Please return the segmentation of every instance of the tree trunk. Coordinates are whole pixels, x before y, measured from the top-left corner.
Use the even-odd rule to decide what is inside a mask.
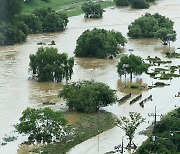
[[[132,71],[130,74],[130,81],[132,81]]]

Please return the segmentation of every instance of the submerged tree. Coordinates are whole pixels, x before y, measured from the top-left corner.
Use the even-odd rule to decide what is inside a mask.
[[[137,128],[141,123],[145,121],[144,117],[143,119],[142,116],[141,117],[140,113],[133,112],[129,112],[130,119],[126,117],[122,116],[124,117],[120,117],[120,118],[117,122],[117,126],[124,130],[129,140],[129,142],[127,146],[127,148],[136,148],[136,146],[133,142],[132,140],[133,140],[135,132]]]
[[[153,14],[154,15],[147,13],[146,14],[140,17],[130,24],[128,27],[129,30],[128,35],[129,36],[133,38],[154,38],[156,36],[160,36],[156,34],[158,33],[162,34],[162,29],[164,34],[164,30],[165,30],[171,33],[174,32],[172,33],[176,32],[173,30],[173,24],[174,24],[172,20],[168,18],[157,13]]]
[[[112,56],[116,56],[119,52],[119,46],[124,46],[127,41],[126,39],[120,32],[116,32],[112,30],[110,31],[103,29],[99,29],[95,28],[92,30],[87,30],[83,32],[79,38],[78,38],[76,47],[75,52],[74,52],[77,57],[92,57],[103,58],[107,58]]]
[[[175,40],[176,42],[176,32],[170,29],[164,28],[159,29],[155,34],[155,37],[160,39],[160,41],[161,39],[164,45],[165,45],[169,44],[170,46],[170,41],[174,42]]]
[[[38,81],[52,81],[61,82],[64,78],[67,82],[71,78],[73,71],[74,62],[74,58],[68,58],[68,55],[64,53],[60,54],[59,54],[57,49],[50,47],[52,48],[46,47],[47,48],[40,47],[36,53],[37,54],[32,54],[29,56],[30,60],[29,67],[30,65],[30,69]]]
[[[98,18],[102,17],[102,15],[104,11],[101,7],[100,3],[95,2],[91,1],[87,1],[89,2],[84,2],[82,6],[81,7],[84,13],[85,13],[85,17],[88,18],[88,17],[93,18]]]
[[[62,140],[67,134],[69,129],[67,126],[67,121],[64,117],[62,112],[57,111],[53,111],[53,110],[49,108],[39,109],[27,108],[27,109],[23,111],[22,116],[19,120],[21,122],[15,125],[16,130],[20,133],[29,135],[29,140],[33,140],[35,139],[38,141],[45,140],[43,141],[51,142],[55,137],[57,141],[58,141]]]
[[[120,61],[117,66],[117,71],[120,76],[123,75],[130,74],[130,78],[132,81],[132,75],[133,73],[137,75],[139,75],[148,70],[149,65],[145,63],[144,62],[141,57],[133,55],[134,54],[132,54],[128,56],[124,56],[120,58]]]
[[[67,107],[68,105],[69,109],[74,109],[81,112],[89,112],[89,113],[98,111],[100,107],[103,107],[113,103],[116,102],[117,99],[115,90],[111,90],[109,86],[105,84],[100,82],[96,82],[92,80],[93,81],[85,81],[69,83],[63,86],[63,89],[60,91],[59,96],[60,97],[67,101]]]

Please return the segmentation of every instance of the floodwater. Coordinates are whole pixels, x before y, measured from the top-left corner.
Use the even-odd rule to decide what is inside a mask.
[[[0,143],[4,135],[8,134],[14,130],[13,125],[17,123],[22,111],[27,107],[34,107],[38,108],[43,106],[41,102],[48,101],[54,102],[57,104],[52,108],[59,109],[64,107],[64,102],[57,97],[59,91],[62,86],[60,83],[41,83],[28,80],[30,74],[28,73],[29,55],[36,52],[38,46],[36,44],[41,41],[47,44],[53,40],[58,44],[55,47],[59,48],[59,52],[67,52],[69,56],[73,56],[73,52],[75,48],[77,39],[85,29],[104,28],[109,30],[113,29],[121,32],[126,36],[128,29],[128,25],[134,20],[147,12],[151,13],[155,13],[157,12],[170,18],[174,21],[177,34],[177,41],[172,43],[171,44],[171,50],[176,50],[180,45],[180,0],[156,0],[158,1],[147,10],[133,10],[129,8],[108,8],[104,14],[102,19],[84,19],[82,15],[74,17],[71,17],[66,31],[57,33],[38,34],[29,36],[26,42],[24,43],[12,46],[0,47],[0,125]],[[163,88],[156,88],[149,90],[146,89],[142,91],[133,93],[133,97],[142,92],[143,99],[152,94],[154,100],[146,102],[145,107],[141,108],[138,103],[131,104],[130,106],[128,101],[122,104],[116,104],[103,108],[119,116],[128,114],[129,111],[134,111],[139,112],[147,119],[146,122],[141,125],[137,132],[140,130],[144,129],[149,125],[148,121],[152,122],[154,117],[148,117],[148,113],[154,112],[155,105],[157,108],[157,114],[165,114],[176,107],[173,107],[179,103],[179,98],[174,97],[180,89],[180,78],[174,78],[171,80],[163,81],[171,85]],[[76,58],[75,62],[74,73],[72,77],[72,81],[87,80],[92,79],[106,83],[112,88],[117,90],[118,97],[121,97],[130,91],[122,89],[123,85],[128,84],[122,76],[121,80],[116,72],[116,66],[118,62],[118,58],[113,60],[104,60],[88,58]],[[78,145],[69,152],[69,154],[102,154],[113,149],[115,145],[120,144],[124,132],[119,128],[116,127],[101,134]],[[161,42],[155,39],[128,39],[128,43],[122,51],[123,54],[130,54],[128,50],[130,49],[134,49],[133,53],[144,58],[150,55],[153,57],[157,56],[167,61],[165,57],[164,52],[169,50],[167,46],[162,46]],[[4,154],[27,153],[26,150],[20,149],[17,153],[18,146],[26,137],[20,137],[17,141],[9,143],[4,146],[0,146],[0,153]],[[142,85],[151,85],[157,81],[144,74],[140,76],[135,76],[131,82]],[[145,138],[144,136],[136,135],[134,142],[139,145]],[[172,59],[174,65],[180,64],[180,59]]]

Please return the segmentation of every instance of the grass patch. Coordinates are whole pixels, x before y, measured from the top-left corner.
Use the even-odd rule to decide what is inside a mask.
[[[153,85],[158,86],[162,87],[167,85],[165,84],[167,83],[161,82],[157,82]]]
[[[167,52],[166,55],[168,58],[180,58],[180,53],[173,52],[171,53],[172,52]]]
[[[53,144],[50,144],[46,146],[42,147],[38,149],[35,149],[36,152],[43,151],[42,153],[45,154],[63,154],[70,150],[73,147],[78,144],[79,144],[88,139],[99,134],[100,133],[112,128],[115,126],[115,122],[116,118],[110,113],[103,111],[99,111],[99,117],[97,113],[92,114],[80,113],[69,112],[65,114],[65,116],[70,122],[72,126],[73,127],[77,130],[76,131],[75,135],[70,136],[65,139],[61,142]],[[71,119],[74,117],[75,117],[75,119]]]
[[[61,1],[55,0],[50,0],[49,2],[45,2],[40,0],[33,0],[35,1],[28,2],[23,4],[23,8],[22,13],[31,13],[36,9],[38,9],[44,7],[50,7],[57,11],[61,11],[65,13],[70,17],[70,16],[74,16],[79,15],[83,13],[81,7],[81,5],[87,0],[59,0]],[[103,8],[105,8],[114,5],[114,3],[113,2],[101,1],[100,3],[102,7]]]

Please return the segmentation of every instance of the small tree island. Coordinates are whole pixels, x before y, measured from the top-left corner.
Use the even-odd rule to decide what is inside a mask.
[[[149,8],[150,4],[149,6],[149,2],[155,2],[155,0],[114,0],[116,6],[131,6],[132,8],[139,9],[145,9]]]
[[[85,17],[88,18],[88,17],[93,18],[101,18],[104,11],[101,7],[100,3],[95,2],[91,1],[87,1],[89,2],[84,2],[82,6],[81,7],[84,13],[85,13]]]
[[[167,44],[169,40],[170,41],[175,41],[176,39],[176,33],[174,29],[173,28],[174,22],[170,19],[157,13],[156,13],[152,15],[148,13],[147,12],[144,16],[140,17],[133,22],[128,26],[129,32],[128,31],[128,36],[134,38],[158,38],[162,40],[163,42],[163,44]]]
[[[125,46],[125,43],[127,43],[127,41],[125,37],[119,32],[115,32],[114,30],[108,31],[110,30],[100,29],[95,28],[92,30],[87,30],[82,33],[78,38],[76,48],[74,52],[76,57],[88,57],[105,58],[109,58],[115,56],[119,53],[120,46]]]
[[[117,99],[116,92],[115,90],[111,90],[109,86],[105,84],[100,82],[96,82],[92,80],[93,81],[85,81],[69,83],[63,86],[63,89],[60,91],[59,96],[65,100],[66,100],[68,106],[70,110],[77,110],[77,111],[90,113],[98,111],[100,107],[104,107],[110,104],[111,104],[115,103]]]
[[[50,47],[52,48],[46,47],[47,48],[40,47],[36,53],[37,54],[32,54],[29,56],[30,60],[29,67],[30,65],[30,71],[32,71],[33,77],[37,80],[42,82],[47,81],[51,81],[60,82],[64,79],[67,81],[72,78],[71,77],[73,72],[74,61],[74,57],[68,58],[68,55],[65,53],[59,54],[57,49]]]

